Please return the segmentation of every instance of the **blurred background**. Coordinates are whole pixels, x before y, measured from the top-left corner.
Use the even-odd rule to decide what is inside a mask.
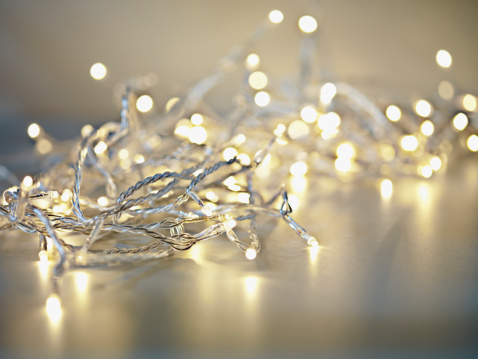
[[[28,124],[37,122],[58,139],[75,137],[84,124],[96,125],[119,118],[117,84],[136,77],[146,76],[152,86],[145,91],[154,99],[156,111],[161,112],[168,98],[181,93],[212,71],[220,58],[234,46],[243,42],[272,9],[280,9],[285,15],[284,22],[265,36],[254,50],[261,56],[261,68],[272,76],[294,76],[298,74],[298,56],[300,33],[296,22],[301,15],[312,14],[319,22],[319,42],[317,48],[317,64],[323,79],[347,81],[365,91],[373,90],[383,97],[407,101],[419,96],[432,99],[441,80],[452,80],[458,90],[478,94],[478,49],[476,45],[478,1],[426,0],[380,1],[376,0],[294,1],[222,1],[218,0],[140,1],[83,1],[79,2],[0,0],[0,162],[19,173],[18,161],[26,162],[34,173],[39,168],[31,156],[33,145],[26,134]],[[223,85],[207,97],[219,114],[227,112],[240,81],[240,72],[231,74]],[[448,49],[454,60],[450,69],[440,69],[434,60],[438,49]],[[101,81],[94,81],[89,74],[90,68],[96,61],[105,64],[108,70],[107,77]]]

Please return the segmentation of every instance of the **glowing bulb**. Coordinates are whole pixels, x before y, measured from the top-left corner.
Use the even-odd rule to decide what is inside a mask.
[[[207,139],[207,132],[203,127],[199,126],[196,126],[191,129],[190,130],[188,135],[189,139],[192,143],[199,144],[203,144]]]
[[[263,91],[257,92],[254,98],[256,105],[263,107],[267,106],[270,102],[270,96],[267,92]]]
[[[61,206],[57,205],[54,205],[52,209],[54,213],[61,213],[63,212],[63,208]]]
[[[28,188],[32,187],[33,185],[33,180],[31,176],[25,176],[22,182],[22,186]]]
[[[477,101],[476,97],[470,94],[466,94],[463,98],[462,104],[463,102],[463,108],[468,111],[471,112],[475,111],[477,107]]]
[[[237,224],[237,223],[234,219],[227,216],[226,221],[226,226],[228,230],[232,230]]]
[[[317,124],[320,129],[329,132],[335,130],[339,127],[341,120],[339,115],[334,112],[329,112],[329,113],[319,116]]]
[[[241,192],[240,194],[239,192],[237,196],[238,202],[243,203],[249,203],[250,198],[250,194],[245,192]]]
[[[441,81],[438,86],[438,92],[440,96],[441,97],[446,100],[449,100],[453,98],[454,94],[454,88],[452,84],[450,82],[446,81]]]
[[[312,123],[316,121],[318,116],[318,112],[317,111],[314,107],[310,106],[307,106],[303,107],[300,113],[301,119],[308,123]]]
[[[308,135],[310,130],[308,125],[302,121],[298,120],[296,120],[291,123],[288,128],[288,132],[289,136],[293,139],[297,139],[304,136]]]
[[[232,176],[230,176],[225,180],[223,181],[224,185],[229,186],[235,185],[237,183],[236,179]]]
[[[39,256],[40,262],[44,262],[42,263],[48,262],[48,255],[47,251],[43,250],[42,249],[39,253]]]
[[[244,134],[237,134],[233,139],[235,145],[238,146],[239,146],[245,143],[247,138],[246,137]]]
[[[274,131],[274,135],[278,136],[279,137],[283,135],[283,134],[286,130],[286,126],[284,124],[280,123],[280,125],[279,123]]]
[[[101,154],[105,152],[107,148],[107,146],[105,142],[101,141],[94,147],[94,152],[97,154]]]
[[[298,24],[301,31],[305,33],[310,33],[314,32],[317,28],[317,21],[311,16],[305,15],[307,16],[302,16],[299,20]]]
[[[288,196],[288,200],[289,204],[293,210],[297,210],[299,206],[299,197],[293,194],[289,194]]]
[[[388,179],[384,179],[381,183],[381,184],[380,188],[382,197],[386,198],[390,198],[393,192],[393,185],[392,181]]]
[[[205,216],[212,216],[213,212],[210,206],[208,205],[204,205],[201,210]]]
[[[260,58],[257,54],[253,53],[252,53],[248,55],[246,59],[246,66],[249,70],[253,70],[257,68],[259,66],[260,62]]]
[[[387,107],[386,111],[386,115],[389,120],[393,122],[399,121],[401,117],[401,112],[400,108],[394,105],[391,105]]]
[[[427,101],[423,100],[420,100],[415,103],[415,111],[419,116],[424,117],[428,117],[430,116],[432,112],[432,108],[431,104]]]
[[[294,176],[300,177],[301,176],[305,175],[308,169],[306,163],[304,162],[297,162],[293,164],[292,164],[290,168],[290,173]]]
[[[61,303],[59,299],[56,295],[51,295],[47,300],[46,304],[46,308],[47,314],[51,321],[56,322],[60,319],[62,314]]]
[[[403,136],[401,140],[401,147],[406,151],[410,151],[408,152],[414,151],[417,149],[418,145],[418,141],[416,137],[412,135],[406,135],[408,136]]]
[[[65,202],[69,201],[72,196],[72,192],[69,189],[65,189],[62,194],[61,196],[61,200]]]
[[[430,160],[430,166],[434,171],[438,171],[442,166],[442,162],[440,158],[437,155]]]
[[[460,131],[464,130],[468,124],[468,120],[467,116],[463,113],[458,113],[453,119],[453,124],[456,129]]]
[[[269,13],[269,20],[273,23],[277,24],[282,22],[284,17],[282,12],[278,10],[274,10]]]
[[[451,66],[452,62],[452,58],[449,52],[445,50],[439,50],[436,55],[436,60],[438,65],[444,68],[448,68]]]
[[[253,248],[249,248],[245,251],[245,255],[248,260],[253,260],[255,259],[257,255],[257,251]]]
[[[308,245],[312,247],[313,248],[318,248],[319,246],[317,239],[314,237],[310,237],[307,241]]]
[[[119,158],[124,160],[129,158],[129,151],[126,149],[120,149],[118,153],[118,156]]]
[[[207,199],[212,202],[217,202],[219,200],[219,196],[214,192],[210,191],[208,191],[205,196],[206,196]]]
[[[248,155],[243,153],[243,154],[238,155],[237,158],[239,160],[241,164],[245,166],[250,165],[251,161],[249,156]]]
[[[267,75],[264,73],[260,71],[256,71],[256,72],[251,73],[248,79],[249,85],[254,89],[259,90],[263,89],[267,86],[268,80]]]
[[[228,147],[230,148],[226,148],[223,152],[223,158],[227,161],[232,159],[238,155],[238,153],[236,149],[232,147]]]
[[[172,97],[174,98],[169,99],[166,104],[165,107],[166,112],[170,112],[174,105],[181,99],[177,97]]]
[[[83,138],[88,136],[93,132],[94,128],[89,124],[87,124],[83,126],[81,130],[81,134]]]
[[[426,136],[430,136],[433,134],[434,130],[434,126],[432,122],[428,120],[426,120],[422,123],[421,128],[421,132]]]
[[[27,131],[29,136],[32,138],[37,138],[40,133],[40,128],[38,124],[34,123],[30,124]]]
[[[467,141],[467,145],[470,151],[475,152],[477,152],[478,150],[478,136],[474,134],[470,136],[469,137]]]
[[[340,145],[339,145],[336,151],[337,157],[339,157],[351,160],[355,155],[355,151],[354,146],[348,143],[344,143]]]
[[[330,104],[332,100],[335,96],[337,92],[336,86],[332,83],[326,83],[321,87],[320,94],[320,101],[324,104]]]
[[[108,199],[106,197],[102,196],[97,199],[97,202],[100,206],[105,207],[108,205]]]
[[[144,163],[145,161],[145,160],[144,156],[140,154],[136,154],[134,157],[134,161],[138,164]]]
[[[343,172],[349,172],[352,166],[350,159],[342,157],[338,157],[335,161],[335,166],[338,171]]]
[[[152,98],[148,95],[143,95],[139,97],[136,102],[136,107],[140,112],[145,113],[151,110],[153,106],[153,102]]]
[[[430,166],[426,165],[427,166],[423,166],[420,171],[422,176],[426,178],[430,178],[432,176],[433,172],[432,168]]]
[[[198,113],[191,115],[191,123],[196,126],[198,126],[202,124],[203,122],[203,116],[200,114],[196,114]]]
[[[106,66],[101,63],[96,63],[90,67],[90,74],[93,79],[97,80],[101,80],[106,77],[107,71]]]

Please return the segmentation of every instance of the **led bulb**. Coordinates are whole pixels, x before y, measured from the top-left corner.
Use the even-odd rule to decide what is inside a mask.
[[[456,129],[460,131],[464,130],[468,124],[468,120],[467,116],[463,113],[458,113],[453,119],[453,124]]]
[[[105,66],[101,63],[96,63],[90,67],[90,74],[92,78],[96,80],[100,80],[104,79],[107,73],[107,70]]]
[[[274,10],[269,13],[269,20],[273,23],[277,24],[282,22],[284,17],[282,12],[278,10]]]
[[[207,205],[204,205],[201,210],[202,211],[204,215],[209,217],[212,216],[213,212],[211,208]]]
[[[305,33],[310,33],[314,32],[317,28],[317,21],[311,16],[307,15],[301,17],[298,22],[300,30],[304,32]]]
[[[40,262],[45,263],[43,262],[48,262],[48,255],[47,251],[43,250],[42,249],[39,253],[39,256]]]
[[[315,237],[310,237],[307,241],[308,245],[312,247],[313,248],[318,248],[319,246],[318,242]]]
[[[39,125],[35,123],[32,123],[28,128],[27,133],[28,131],[28,135],[32,138],[37,138],[41,131]]]
[[[253,248],[249,248],[245,251],[245,255],[248,260],[253,260],[255,259],[257,255],[257,251]]]

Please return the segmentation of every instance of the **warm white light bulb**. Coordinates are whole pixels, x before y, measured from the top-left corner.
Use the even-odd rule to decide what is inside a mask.
[[[310,237],[307,241],[308,245],[312,247],[313,248],[318,248],[319,246],[317,239],[314,237]]]
[[[435,171],[438,171],[442,166],[442,162],[441,160],[437,155],[430,160],[430,164],[431,168]]]
[[[274,10],[269,13],[269,20],[273,23],[277,24],[281,22],[282,22],[284,17],[282,12],[278,10]]]
[[[391,105],[387,107],[386,111],[386,115],[389,120],[393,122],[399,121],[401,117],[401,112],[400,108],[394,105]]]
[[[253,248],[249,248],[245,251],[245,255],[248,260],[253,260],[255,259],[257,255],[257,251]]]
[[[453,119],[453,124],[456,129],[460,131],[464,130],[468,124],[468,120],[467,116],[463,113],[458,113]]]
[[[305,33],[310,33],[314,32],[317,28],[317,21],[311,16],[307,15],[301,17],[298,22],[300,30],[304,32]]]
[[[264,73],[260,71],[256,71],[256,72],[251,73],[248,79],[249,84],[252,88],[256,90],[260,90],[264,89],[267,85],[268,81],[267,75]]]
[[[196,113],[192,115],[190,119],[192,124],[196,126],[198,126],[202,124],[204,119],[202,115],[197,113]]]
[[[321,87],[320,94],[320,101],[324,104],[330,104],[332,100],[335,96],[337,94],[337,90],[336,86],[332,83],[326,83]]]
[[[416,137],[412,135],[408,135],[401,138],[401,147],[406,151],[410,151],[408,152],[414,151],[417,149],[418,145],[418,141]]]
[[[467,111],[472,112],[476,110],[478,105],[476,97],[470,94],[466,94],[463,98],[462,102],[463,104],[463,108]]]
[[[469,137],[467,140],[467,146],[471,152],[477,152],[478,150],[478,136],[474,134],[470,136]]]
[[[260,58],[257,54],[253,53],[252,53],[248,55],[246,59],[246,66],[249,70],[253,70],[257,68],[259,66],[260,62]]]
[[[415,111],[419,116],[424,117],[428,117],[431,115],[432,111],[433,110],[431,105],[428,101],[424,100],[420,100],[415,103]]]
[[[452,62],[452,58],[449,52],[445,50],[439,50],[436,55],[436,60],[439,66],[443,67],[444,68],[448,68],[451,66]]]
[[[308,170],[307,165],[305,162],[299,161],[301,162],[297,162],[291,165],[290,169],[290,173],[294,176],[300,177],[301,176],[305,175],[307,171]]]
[[[256,105],[260,106],[258,107],[263,107],[267,106],[270,102],[270,96],[267,92],[263,91],[261,91],[257,93],[254,98]]]
[[[106,66],[101,63],[96,63],[90,67],[90,74],[93,79],[97,80],[101,80],[106,77],[107,71]]]
[[[421,128],[421,132],[426,136],[430,136],[433,134],[434,130],[434,126],[432,122],[428,120],[426,120],[422,123]]]
[[[28,135],[32,138],[37,138],[40,133],[40,128],[38,124],[34,123],[32,123],[28,128],[27,133],[28,131]]]
[[[304,107],[303,107],[300,113],[302,120],[308,123],[313,123],[317,120],[318,114],[317,110],[314,107],[310,106],[306,106]]]
[[[203,213],[205,215],[209,217],[210,216],[212,216],[213,212],[211,208],[207,205],[204,205],[201,210]]]
[[[143,113],[149,112],[152,108],[153,106],[153,102],[152,98],[148,95],[143,95],[139,97],[136,102],[136,107],[138,110],[139,111]]]

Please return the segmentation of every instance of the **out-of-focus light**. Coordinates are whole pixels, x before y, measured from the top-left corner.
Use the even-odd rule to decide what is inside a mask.
[[[192,143],[199,144],[203,144],[207,139],[207,131],[201,126],[196,126],[192,128],[191,128],[188,135],[189,139]]]
[[[211,205],[204,205],[201,209],[201,210],[203,213],[205,215],[209,217],[210,216],[212,216],[213,212],[213,211],[210,206]]]
[[[444,68],[448,68],[450,67],[452,63],[452,59],[451,55],[448,51],[444,50],[439,50],[436,55],[436,60],[438,65]]]
[[[340,145],[339,145],[336,151],[337,157],[339,157],[351,160],[355,155],[355,151],[354,146],[348,143],[344,143]]]
[[[277,137],[284,135],[282,134],[286,131],[286,127],[285,125],[281,123],[280,125],[279,123],[274,131],[274,135],[279,136]]]
[[[450,82],[446,81],[441,81],[438,86],[438,92],[441,98],[442,98],[445,100],[449,100],[453,98],[454,94],[454,88],[452,84]]]
[[[108,199],[104,196],[102,196],[97,199],[97,202],[100,206],[105,207],[108,205]]]
[[[65,189],[62,194],[61,196],[61,200],[65,202],[69,201],[71,199],[72,195],[72,194],[71,190],[67,189]]]
[[[43,250],[42,249],[39,253],[39,258],[40,262],[48,262],[48,255],[47,251]]]
[[[432,176],[433,172],[432,168],[430,166],[426,165],[427,166],[423,166],[420,171],[421,175],[426,178],[430,178]]]
[[[89,124],[87,124],[83,126],[81,130],[81,134],[83,138],[88,136],[93,132],[94,128]]]
[[[97,154],[101,154],[105,152],[107,150],[107,146],[105,142],[101,141],[94,147],[94,152]]]
[[[308,123],[312,123],[316,121],[318,116],[318,112],[317,111],[314,107],[310,106],[307,106],[303,107],[300,113],[301,119]]]
[[[140,112],[145,113],[151,110],[153,106],[153,102],[152,98],[148,95],[143,95],[139,97],[136,102],[136,107]]]
[[[440,158],[438,156],[434,156],[430,161],[430,165],[431,167],[434,171],[438,171],[442,166],[442,162]]]
[[[226,148],[223,152],[223,158],[227,161],[232,159],[238,155],[238,153],[236,149],[232,147],[228,147],[230,148]]]
[[[118,153],[118,157],[123,160],[128,159],[129,155],[129,151],[128,150],[123,148],[124,149],[120,149]]]
[[[314,237],[310,237],[307,241],[308,245],[313,248],[318,248],[319,246],[317,239]]]
[[[30,124],[27,131],[29,136],[32,138],[37,138],[40,133],[40,128],[38,124],[34,123]]]
[[[298,120],[295,120],[289,125],[288,130],[288,134],[291,138],[292,139],[297,139],[304,136],[308,135],[310,130],[308,125],[302,121]]]
[[[467,141],[467,145],[470,151],[475,152],[477,152],[478,150],[478,136],[474,134],[470,136],[469,136]]]
[[[388,162],[392,161],[395,157],[395,150],[392,145],[384,144],[380,146],[380,154],[383,159]]]
[[[166,112],[169,112],[180,99],[181,98],[176,97],[172,97],[174,98],[169,99],[166,104],[165,107]]]
[[[284,17],[282,12],[278,10],[274,10],[269,13],[269,20],[273,23],[280,23],[282,22]]]
[[[290,169],[290,173],[294,176],[298,176],[296,177],[302,176],[306,174],[308,169],[306,164],[307,163],[299,161],[301,162],[297,162],[291,165]]]
[[[233,138],[233,143],[237,146],[239,146],[245,143],[247,139],[247,137],[243,134],[242,133],[237,135]]]
[[[400,108],[394,105],[391,105],[387,107],[386,111],[386,115],[389,120],[393,122],[399,121],[401,117],[401,112]]]
[[[430,103],[428,101],[424,100],[420,100],[415,103],[415,111],[419,116],[424,117],[428,117],[431,115],[432,111],[432,107]]]
[[[245,153],[238,155],[237,158],[240,162],[241,164],[245,166],[250,165],[251,161],[249,156],[246,154]]]
[[[430,136],[433,134],[434,130],[434,126],[432,122],[428,120],[425,120],[421,125],[421,132],[426,136]]]
[[[33,186],[33,180],[31,176],[25,176],[22,182],[22,186],[28,188]]]
[[[248,55],[246,59],[246,66],[249,70],[253,70],[257,68],[259,66],[260,62],[260,58],[257,54],[253,53],[252,53]]]
[[[51,295],[47,300],[46,304],[46,308],[47,314],[51,321],[54,322],[58,322],[61,317],[62,314],[61,303],[59,299],[56,295]]]
[[[238,193],[237,196],[238,202],[243,203],[249,203],[250,198],[250,194],[245,192],[240,192],[242,193]]]
[[[263,91],[257,92],[254,98],[256,105],[263,107],[267,106],[270,102],[270,96],[267,92]]]
[[[228,187],[236,184],[237,182],[237,180],[232,176],[230,176],[223,181],[224,185],[228,186]]]
[[[50,152],[53,148],[51,141],[47,140],[49,139],[41,138],[41,140],[40,138],[36,144],[36,147],[37,151],[41,154],[46,154]]]
[[[330,112],[326,114],[324,114],[319,116],[318,120],[317,125],[321,130],[328,131],[332,131],[338,128],[340,124],[341,120],[339,115],[334,112]]]
[[[338,171],[343,172],[349,172],[352,166],[350,159],[342,157],[338,157],[335,161],[335,166]]]
[[[256,258],[257,254],[257,251],[253,248],[249,248],[245,251],[245,255],[248,260],[252,260]]]
[[[52,209],[54,213],[63,213],[63,208],[61,206],[57,205],[54,205]]]
[[[477,108],[477,101],[476,97],[470,94],[466,94],[463,98],[462,102],[463,106],[464,109],[470,112],[472,112],[476,110]]]
[[[263,89],[267,86],[268,80],[267,75],[264,73],[260,71],[256,71],[252,73],[251,73],[248,79],[249,85],[254,89],[259,90]]]
[[[460,131],[464,130],[468,124],[468,120],[467,116],[463,113],[458,113],[453,119],[453,124],[456,129]]]
[[[310,33],[314,32],[317,28],[317,22],[312,16],[306,15],[307,16],[303,16],[299,19],[298,23],[300,30],[304,32],[305,33]]]
[[[326,83],[321,87],[320,94],[320,101],[324,104],[330,104],[330,103],[335,96],[337,92],[336,86],[332,83]]]
[[[412,135],[406,135],[408,136],[403,136],[401,140],[401,147],[406,151],[410,151],[408,152],[414,151],[417,149],[418,145],[418,141],[416,137]]]
[[[202,124],[203,122],[203,116],[200,114],[196,113],[191,116],[191,123],[196,126],[198,126]]]
[[[382,197],[385,198],[390,198],[393,192],[393,184],[391,180],[389,179],[386,179],[382,180],[380,187]]]
[[[206,198],[210,201],[215,203],[216,202],[219,200],[219,196],[214,192],[212,191],[208,191],[205,196],[206,196]]]
[[[107,71],[106,66],[101,63],[96,63],[90,67],[90,74],[93,79],[97,80],[101,80],[106,77]]]
[[[297,210],[299,206],[299,197],[294,194],[289,194],[288,197],[289,204],[293,210]]]
[[[88,284],[88,277],[86,273],[81,272],[76,274],[76,284],[78,291],[82,293],[86,291]]]
[[[138,164],[144,163],[145,161],[145,160],[144,156],[140,154],[136,154],[134,157],[134,161]]]

